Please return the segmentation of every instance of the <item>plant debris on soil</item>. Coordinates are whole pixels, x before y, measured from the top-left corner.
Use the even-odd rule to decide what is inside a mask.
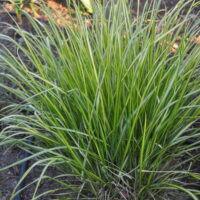
[[[14,12],[12,5],[8,3],[2,1],[0,4],[0,34],[4,34],[13,38],[18,42],[23,42],[21,38],[14,32],[14,30],[10,29],[9,24],[14,26],[17,21],[17,18]],[[18,181],[19,169],[20,166],[16,166],[11,168],[0,173],[0,200],[6,200],[10,199],[10,197]],[[23,155],[23,151],[15,146],[7,148],[0,147],[0,168],[1,168],[22,159]],[[67,24],[71,25],[72,21],[69,12],[70,12],[68,8],[64,6],[62,2],[48,0],[47,3],[48,6],[53,8],[66,19]],[[17,98],[1,88],[0,91],[0,112],[2,108],[12,103],[16,103],[18,102]],[[45,180],[41,185],[39,189],[39,193],[42,193],[48,190],[57,188],[58,184],[50,180]],[[26,180],[26,184],[32,182],[35,178],[39,176],[42,168],[37,168],[30,174]],[[34,185],[23,192],[21,200],[30,200],[31,196],[34,191]],[[23,16],[23,20],[20,26],[27,31],[34,32],[31,25],[27,18]],[[0,49],[4,46],[14,53],[17,53],[14,45],[6,41],[0,41]],[[163,0],[163,7],[167,7],[169,9],[173,8],[176,4],[178,0]],[[45,21],[46,19],[45,15],[38,10],[35,17],[41,20]],[[191,15],[191,19],[196,19],[199,15],[199,7],[197,7]],[[51,176],[59,175],[59,172],[54,169],[50,168],[47,173]],[[40,200],[54,199],[56,197],[51,195],[47,197],[41,197]],[[178,200],[180,199],[169,194],[169,200]],[[25,5],[25,10],[31,14],[33,14],[29,7]],[[193,40],[200,45],[200,36],[199,36]],[[196,172],[200,170],[198,163],[196,163],[195,168]],[[10,82],[6,80],[2,80],[10,86]],[[136,3],[133,3],[133,9],[137,7]],[[5,69],[0,69],[0,73],[5,71]],[[62,23],[57,19],[58,24]],[[174,48],[176,48],[178,44],[175,44]],[[194,152],[194,154],[199,154],[199,152]],[[143,0],[141,6],[142,6],[145,1]],[[1,116],[4,113],[0,113],[0,118]],[[52,17],[56,17],[55,13]],[[7,10],[6,12],[5,7]],[[1,130],[1,123],[0,128]]]

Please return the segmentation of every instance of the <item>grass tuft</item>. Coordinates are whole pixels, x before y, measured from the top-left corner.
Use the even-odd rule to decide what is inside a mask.
[[[194,186],[199,180],[200,174],[194,172],[192,166],[195,159],[199,160],[199,154],[193,155],[193,150],[197,151],[200,147],[199,139],[200,135],[199,128],[196,124],[200,114],[200,81],[199,77],[200,51],[199,44],[193,43],[193,38],[199,35],[200,18],[191,24],[189,16],[195,6],[194,2],[183,19],[181,13],[183,9],[190,1],[182,1],[173,9],[165,12],[163,18],[159,19],[159,3],[155,2],[151,8],[146,4],[143,10],[138,12],[137,17],[132,16],[129,4],[122,0],[115,4],[112,0],[109,10],[107,6],[96,5],[94,15],[89,17],[90,25],[76,11],[76,24],[69,26],[58,26],[49,13],[48,9],[44,9],[49,21],[48,26],[26,14],[34,28],[34,34],[24,31],[18,26],[13,28],[23,39],[24,45],[4,35],[0,35],[0,39],[7,40],[15,45],[18,53],[15,55],[5,48],[0,53],[1,65],[9,70],[8,74],[0,74],[16,84],[17,89],[13,89],[1,82],[0,86],[7,89],[21,99],[21,104],[12,106],[12,112],[4,117],[0,121],[8,125],[2,131],[0,137],[1,145],[16,144],[20,147],[31,152],[31,156],[1,169],[0,171],[21,163],[25,160],[35,159],[35,163],[31,166],[22,179],[26,177],[34,167],[43,166],[42,174],[35,180],[36,184],[32,199],[39,199],[44,195],[58,191],[59,189],[51,190],[43,194],[38,194],[38,189],[43,179],[50,178],[60,184],[60,190],[68,189],[75,193],[65,194],[66,199],[133,199],[138,200],[157,199],[168,199],[170,194],[188,196],[192,199],[197,200],[199,191],[193,187],[186,187],[184,182],[186,177],[191,177]],[[63,173],[64,180],[59,177],[49,177],[45,175],[49,167],[55,167]],[[35,140],[34,144],[27,144],[25,138],[30,136],[34,136]],[[177,38],[181,38],[177,48],[172,50]],[[189,138],[196,139],[193,144],[185,144]],[[28,115],[22,114],[22,110],[28,111]],[[21,58],[22,53],[26,56],[26,60]],[[16,195],[14,191],[12,198]]]

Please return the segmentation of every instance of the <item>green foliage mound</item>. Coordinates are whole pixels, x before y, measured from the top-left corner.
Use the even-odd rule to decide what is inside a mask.
[[[115,4],[112,0],[108,13],[108,8],[99,4],[95,5],[95,13],[90,19],[90,25],[77,13],[76,25],[62,27],[57,25],[48,12],[44,9],[49,18],[49,24],[46,25],[26,14],[34,28],[35,33],[28,33],[19,27],[13,28],[23,39],[24,45],[4,35],[0,35],[0,39],[7,40],[15,44],[18,53],[15,55],[6,49],[0,51],[0,64],[8,69],[9,73],[0,75],[9,78],[18,88],[13,89],[1,83],[1,87],[5,88],[16,95],[22,100],[21,104],[10,106],[11,113],[2,118],[1,122],[7,124],[6,128],[1,131],[1,145],[15,144],[31,153],[30,157],[24,160],[34,159],[35,163],[30,167],[23,178],[25,178],[34,167],[43,166],[42,174],[35,180],[36,184],[33,199],[39,199],[44,195],[68,188],[69,194],[65,193],[65,199],[133,199],[138,200],[157,199],[168,199],[167,194],[184,195],[196,200],[199,191],[193,187],[185,187],[184,177],[191,177],[194,185],[200,179],[200,175],[191,170],[194,159],[199,160],[199,155],[192,155],[191,151],[200,149],[199,135],[199,127],[195,125],[200,113],[200,83],[199,74],[200,52],[199,45],[194,43],[194,37],[199,35],[200,18],[191,24],[189,15],[195,5],[193,4],[183,19],[180,14],[186,4],[183,0],[172,10],[166,12],[163,18],[159,19],[159,4],[156,0],[150,9],[146,3],[143,11],[138,11],[137,16],[133,17],[129,5],[122,0]],[[60,184],[60,188],[41,194],[37,193],[40,183],[46,178],[54,180]],[[62,174],[57,177],[50,177],[45,175],[47,169],[52,166],[60,170]],[[25,139],[33,135],[36,141],[32,144],[27,144]],[[178,37],[182,37],[177,48],[173,51],[173,45]],[[197,141],[189,145],[185,142],[191,137]],[[23,159],[0,170],[22,163]],[[191,163],[188,168],[183,168],[187,163]],[[27,59],[21,59],[22,52]],[[30,113],[27,115],[23,114],[22,110]]]

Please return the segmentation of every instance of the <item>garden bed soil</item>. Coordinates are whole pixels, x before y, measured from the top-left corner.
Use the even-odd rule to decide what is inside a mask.
[[[9,200],[12,193],[13,189],[16,185],[18,180],[19,170],[19,165],[11,168],[0,173],[0,200]],[[21,38],[17,35],[16,35],[14,31],[9,28],[8,24],[15,25],[14,19],[16,21],[18,21],[11,7],[7,4],[6,6],[10,13],[5,12],[5,10],[1,7],[3,3],[0,3],[0,34],[4,34],[13,38],[19,42],[23,42]],[[23,157],[23,151],[16,147],[0,147],[0,168],[6,166],[19,160]],[[17,98],[1,88],[0,91],[0,109],[12,103],[16,103],[18,101]],[[52,1],[48,1],[50,5],[62,14],[66,19],[67,23],[71,23],[67,8],[63,6],[63,4],[50,0]],[[45,180],[41,185],[39,189],[39,193],[42,193],[50,189],[54,189],[58,187],[58,184],[50,180]],[[38,167],[26,178],[26,183],[33,181],[40,174],[42,167]],[[22,193],[22,200],[31,200],[31,195],[34,191],[34,187],[31,187]],[[33,32],[31,25],[27,19],[23,17],[22,23],[20,26],[24,29],[30,32]],[[163,0],[163,7],[165,6],[169,9],[175,6],[178,0]],[[0,41],[0,50],[3,44],[7,48],[14,53],[16,53],[15,47],[10,43],[6,41]],[[50,168],[47,173],[51,176],[52,175],[59,174],[59,172],[54,169]],[[48,200],[53,199],[56,197],[51,195],[45,197],[41,197],[40,200]],[[199,13],[199,8],[195,9],[191,17],[196,18]],[[168,200],[184,200],[174,196],[169,194]],[[200,171],[200,163],[196,163],[194,169],[197,173]],[[45,16],[41,14],[35,16],[42,20],[45,20]],[[6,84],[10,85],[11,84],[8,80],[4,80]],[[133,8],[137,7],[136,3],[133,3]],[[0,69],[0,73],[5,71],[4,69]],[[199,154],[200,152],[195,152],[194,150],[194,154]],[[28,7],[27,6],[27,11],[30,11]],[[0,113],[0,116],[4,113]],[[143,0],[142,5],[145,1]]]

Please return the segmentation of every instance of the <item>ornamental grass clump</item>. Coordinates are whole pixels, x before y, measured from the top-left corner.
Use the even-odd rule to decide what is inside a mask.
[[[47,9],[43,9],[49,20],[47,25],[26,14],[34,28],[34,34],[25,31],[18,27],[12,27],[21,38],[20,43],[5,35],[0,35],[0,39],[7,40],[16,46],[16,55],[1,46],[0,58],[1,67],[6,67],[9,73],[0,74],[16,85],[15,89],[1,83],[1,87],[5,88],[21,99],[21,103],[4,108],[11,112],[0,120],[6,126],[1,133],[1,145],[14,144],[31,153],[29,157],[0,169],[3,170],[31,159],[35,161],[22,178],[26,178],[33,168],[42,167],[41,175],[23,189],[33,184],[35,188],[32,199],[39,199],[43,196],[59,191],[68,199],[132,199],[137,200],[158,199],[167,199],[183,195],[182,198],[198,199],[199,190],[196,186],[200,178],[200,174],[193,172],[193,163],[199,159],[199,154],[191,154],[200,148],[198,119],[200,114],[200,81],[199,77],[200,49],[194,38],[199,35],[200,18],[191,23],[190,14],[196,4],[192,3],[187,13],[182,17],[182,11],[188,3],[181,1],[171,11],[166,11],[163,17],[159,18],[159,5],[156,0],[151,6],[145,5],[142,11],[137,10],[137,16],[133,16],[129,4],[122,1],[112,2],[109,6],[94,5],[94,14],[88,19],[82,18],[77,10],[75,24],[59,26],[51,17]],[[60,187],[41,193],[37,192],[44,179],[51,179],[59,183]],[[50,177],[45,174],[49,167],[53,167],[59,170],[61,174],[55,177]],[[33,144],[27,144],[25,139],[31,136],[35,138]],[[179,37],[178,49],[173,47]],[[192,184],[185,185],[189,177]],[[192,138],[194,143],[186,142]],[[14,190],[12,198],[16,195]]]

